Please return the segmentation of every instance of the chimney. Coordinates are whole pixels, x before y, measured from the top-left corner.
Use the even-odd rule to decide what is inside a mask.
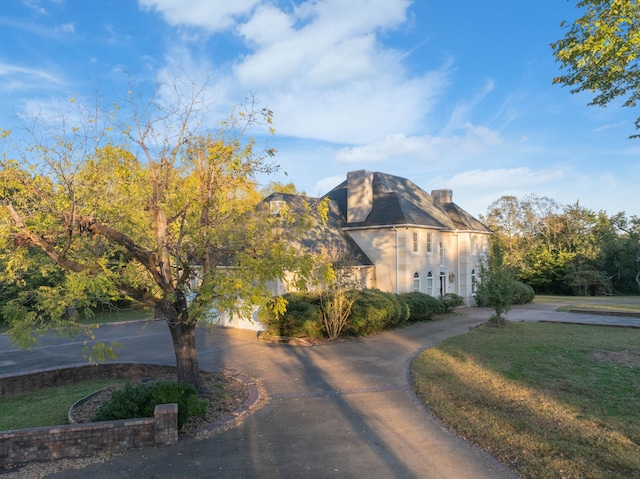
[[[373,200],[373,172],[366,170],[361,170],[347,173],[347,223],[361,222],[365,220],[371,211]]]
[[[453,194],[451,189],[439,189],[437,190],[432,190],[431,194],[435,202],[442,205],[452,203],[452,198]]]

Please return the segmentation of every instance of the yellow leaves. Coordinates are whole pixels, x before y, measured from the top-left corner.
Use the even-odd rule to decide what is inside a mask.
[[[1,128],[0,129],[0,137],[1,139],[5,139],[11,135],[11,130],[5,130]]]

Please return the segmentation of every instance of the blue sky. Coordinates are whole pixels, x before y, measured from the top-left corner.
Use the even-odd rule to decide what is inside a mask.
[[[571,95],[567,89],[551,83],[559,71],[548,45],[562,36],[561,21],[572,21],[580,14],[572,0],[499,0],[452,2],[425,0],[123,0],[3,0],[0,17],[0,129],[16,129],[16,115],[75,97],[91,98],[99,86],[101,93],[115,97],[125,92],[129,74],[140,80],[155,81],[185,73],[197,81],[207,78],[221,115],[252,93],[275,114],[276,135],[268,141],[279,150],[276,159],[286,173],[272,177],[316,197],[343,181],[348,171],[366,169],[407,177],[426,190],[452,188],[455,202],[474,215],[485,214],[489,204],[505,194],[523,196],[531,193],[549,197],[564,205],[578,202],[589,209],[640,215],[640,140],[629,140],[638,111],[612,105],[607,108],[588,107],[588,95]]]

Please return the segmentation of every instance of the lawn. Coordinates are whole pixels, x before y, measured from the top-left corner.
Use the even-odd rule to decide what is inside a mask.
[[[482,327],[439,344],[418,356],[411,365],[415,391],[432,412],[451,428],[526,477],[538,479],[553,478],[600,478],[604,479],[640,477],[640,329],[633,329],[547,323],[508,323],[504,328]]]
[[[114,308],[114,309],[95,310],[92,316],[88,318],[83,316],[78,320],[81,324],[89,326],[91,325],[127,321],[151,319],[154,317],[153,311],[147,309],[125,308]],[[10,328],[0,319],[0,334],[8,332]]]
[[[67,423],[67,412],[75,402],[93,392],[118,382],[119,381],[111,379],[87,381],[69,385],[46,388],[39,391],[11,398],[3,399],[0,403],[0,431],[46,426],[53,426]]]
[[[537,295],[533,302],[539,304],[558,304],[557,311],[577,310],[605,311],[631,312],[640,314],[640,296],[559,296]]]

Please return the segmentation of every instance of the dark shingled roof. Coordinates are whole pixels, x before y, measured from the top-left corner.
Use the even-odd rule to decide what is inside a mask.
[[[454,203],[440,203],[432,196],[407,179],[375,171],[373,175],[373,202],[371,211],[365,220],[361,222],[347,223],[347,180],[342,183],[325,195],[337,205],[342,218],[342,227],[366,227],[404,225],[412,225],[430,227],[438,229],[491,232],[486,226]]]
[[[330,202],[326,221],[324,225],[318,218],[314,218],[312,227],[303,234],[298,240],[299,244],[309,251],[319,252],[322,248],[331,252],[339,253],[340,259],[348,261],[351,265],[362,266],[373,266],[372,262],[353,239],[342,229],[344,222],[340,211],[334,202]],[[284,201],[292,208],[301,208],[304,202],[311,205],[318,203],[321,199],[297,195],[278,193],[273,193],[262,201],[267,205],[272,201]]]

